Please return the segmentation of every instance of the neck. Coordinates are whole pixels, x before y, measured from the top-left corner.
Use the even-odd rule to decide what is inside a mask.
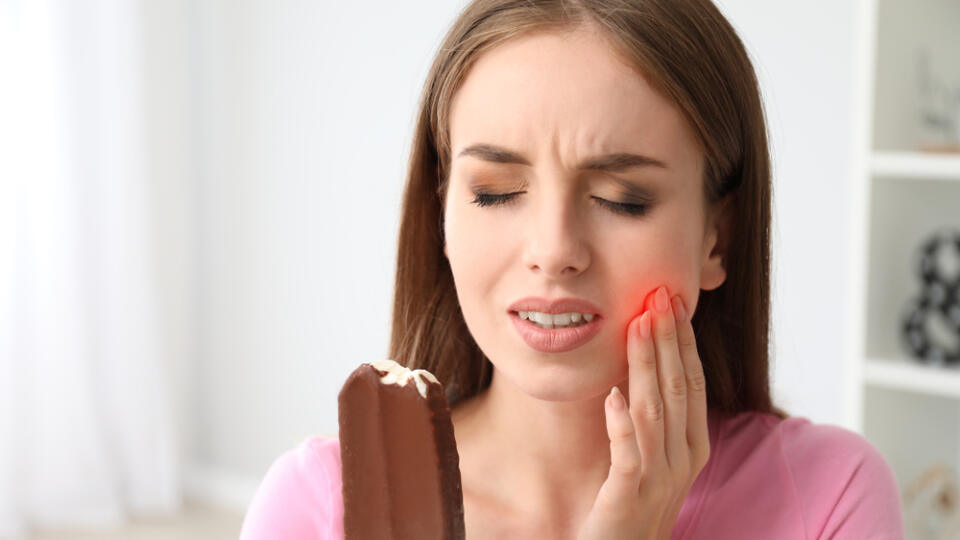
[[[480,466],[474,483],[523,515],[536,516],[551,522],[585,516],[608,473],[610,464],[609,438],[606,432],[604,402],[607,393],[577,401],[551,401],[534,397],[513,385],[495,372],[490,387],[472,401],[463,416],[471,416],[470,427],[463,432],[466,437],[473,433],[474,451],[462,457]]]

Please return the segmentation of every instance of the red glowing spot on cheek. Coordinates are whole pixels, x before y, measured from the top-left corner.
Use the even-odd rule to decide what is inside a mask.
[[[673,294],[670,290],[666,285],[658,285],[647,293],[643,305],[643,311],[647,311],[656,312],[656,296],[661,286],[665,288],[667,293],[668,299],[672,297]]]
[[[650,311],[652,316],[656,312],[655,305],[655,296],[657,291],[661,285],[657,285],[643,295],[638,303],[638,307],[637,309],[626,322],[627,324],[627,330],[629,330],[629,326],[633,320],[641,316],[645,311]],[[669,288],[667,290],[668,294],[671,294]]]

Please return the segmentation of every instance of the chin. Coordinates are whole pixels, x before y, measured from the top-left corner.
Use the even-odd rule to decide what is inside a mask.
[[[511,386],[526,394],[539,400],[555,402],[567,402],[587,400],[602,396],[614,385],[621,382],[614,373],[606,373],[595,366],[586,367],[582,365],[561,365],[553,364],[520,370],[498,370],[497,375],[507,378]]]

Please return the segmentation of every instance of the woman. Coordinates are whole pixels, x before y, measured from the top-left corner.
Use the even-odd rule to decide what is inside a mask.
[[[898,488],[888,464],[866,440],[849,430],[788,417],[771,403],[768,378],[770,169],[762,106],[753,68],[734,30],[709,0],[562,1],[478,0],[467,6],[445,38],[426,82],[413,144],[400,232],[390,357],[411,368],[426,368],[446,384],[460,457],[467,538],[625,538],[903,538]],[[265,478],[244,522],[243,537],[343,537],[337,439],[315,437],[278,459]]]

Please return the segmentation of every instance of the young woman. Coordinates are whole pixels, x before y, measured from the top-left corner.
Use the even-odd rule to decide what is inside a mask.
[[[476,0],[466,7],[446,37],[425,84],[404,197],[398,252],[391,357],[407,367],[431,370],[446,386],[459,449],[467,538],[607,539],[732,538],[903,538],[899,492],[889,466],[871,444],[850,430],[788,417],[771,403],[768,378],[770,169],[762,106],[753,67],[732,27],[708,0]],[[247,513],[243,538],[342,538],[342,508],[338,440],[315,436],[279,458],[270,469]]]

